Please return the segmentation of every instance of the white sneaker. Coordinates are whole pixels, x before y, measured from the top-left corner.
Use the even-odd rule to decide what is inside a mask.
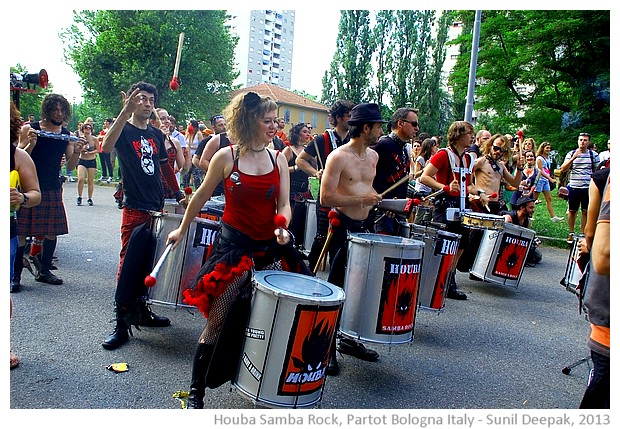
[[[551,218],[552,222],[556,222],[554,223],[560,222],[564,220],[564,217],[559,217],[555,216]]]

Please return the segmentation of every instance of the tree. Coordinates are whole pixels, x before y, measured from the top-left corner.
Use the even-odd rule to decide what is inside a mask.
[[[74,23],[60,35],[66,45],[65,58],[79,76],[85,99],[100,107],[107,117],[118,114],[121,103],[120,91],[126,91],[132,83],[143,80],[154,84],[159,90],[159,105],[164,106],[180,119],[191,117],[204,118],[219,112],[228,101],[228,94],[232,89],[232,82],[236,76],[233,70],[234,46],[236,42],[225,27],[226,13],[221,10],[174,10],[104,10],[74,12]],[[179,91],[171,91],[168,86],[171,80],[176,58],[177,45],[180,31],[185,33],[179,72]]]
[[[369,95],[370,78],[372,71],[371,59],[375,46],[370,27],[370,15],[368,10],[347,10],[342,12],[339,24],[339,31],[336,50],[328,72],[323,79],[323,86],[322,103],[329,105],[339,99],[347,99],[357,103],[367,100]]]
[[[518,128],[525,128],[528,136],[534,137],[537,142],[550,141],[562,152],[574,147],[578,131],[588,131],[595,140],[606,141],[609,135],[610,83],[610,12],[605,10],[521,11],[484,11],[482,16],[478,60],[476,96],[476,110],[489,110],[495,117],[487,120],[504,127],[493,131],[514,133]],[[469,53],[471,49],[471,34],[468,30],[473,22],[473,11],[464,11],[459,14],[467,26],[457,42],[461,43],[463,58],[458,60],[452,82],[455,89],[455,105],[466,88]]]

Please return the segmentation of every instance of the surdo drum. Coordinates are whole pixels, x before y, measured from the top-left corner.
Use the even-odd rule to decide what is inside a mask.
[[[579,240],[585,237],[582,233],[579,236],[575,237],[568,259],[563,279],[559,282],[569,291],[576,294],[580,294],[580,287],[585,270],[585,265],[582,261],[580,261],[578,245]],[[583,265],[579,264],[582,262]]]
[[[151,303],[185,307],[192,307],[184,303],[183,291],[192,285],[200,268],[206,261],[210,253],[212,246],[220,227],[220,223],[209,219],[195,218],[176,249],[170,253],[158,274],[156,283],[152,288],[148,288],[148,298]],[[156,240],[155,262],[159,259],[166,247],[166,243],[169,233],[180,226],[184,215],[164,212],[155,214],[153,218],[153,229]]]
[[[407,238],[369,233],[349,233],[347,267],[345,273],[345,291],[347,295],[340,322],[340,332],[343,336],[360,341],[388,344],[401,344],[413,342],[414,336],[414,327],[424,246],[424,242]]]
[[[451,268],[455,260],[461,235],[446,231],[414,224],[409,224],[409,237],[423,241],[425,245],[421,273],[418,300],[418,308],[439,312],[444,308]]]
[[[535,231],[510,223],[505,223],[503,230],[495,230],[491,229],[485,230],[474,262],[470,273],[481,279],[493,283],[515,287],[518,287],[525,264],[529,250],[535,237]]]
[[[304,250],[310,252],[316,233],[317,229],[316,200],[306,200],[305,204],[306,208],[306,214],[303,246]]]
[[[312,406],[321,400],[331,345],[335,334],[338,317],[345,295],[343,290],[321,279],[289,272],[266,270],[256,272],[253,277],[254,293],[237,375],[233,380],[233,384],[241,395],[261,405],[278,408],[295,408]]]

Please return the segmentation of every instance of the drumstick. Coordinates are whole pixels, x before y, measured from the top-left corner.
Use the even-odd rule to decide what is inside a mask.
[[[410,175],[406,175],[383,192],[379,195],[382,197],[383,197],[388,193],[399,186],[403,183],[408,180],[409,176]]]
[[[319,162],[319,164],[322,170],[324,170],[324,166],[322,162],[316,141],[316,139],[313,139],[314,147],[315,145],[315,150],[317,154],[317,158]]]
[[[340,226],[340,221],[337,217],[337,212],[331,210],[328,215],[329,220],[330,224],[325,242],[322,249],[320,254],[317,260],[317,262],[312,272],[316,274],[316,273],[326,257],[327,251],[331,238],[333,234],[333,228]]]
[[[144,282],[145,286],[149,287],[153,287],[156,283],[156,278],[161,267],[167,258],[172,248],[173,243],[171,241],[166,247],[164,251],[153,269],[150,274],[151,275],[146,276]]]
[[[279,229],[280,238],[281,236],[283,239],[283,230],[285,226],[286,228],[287,221],[285,216],[281,214],[276,214],[274,217],[274,223]]]
[[[178,89],[179,85],[178,80],[178,73],[180,62],[182,47],[183,42],[184,38],[184,34],[182,31],[179,35],[179,40],[177,49],[175,65],[173,73],[173,77],[169,84],[170,89],[174,91]]]
[[[440,189],[435,192],[430,194],[427,196],[422,198],[422,200],[423,202],[428,200],[429,199],[434,197],[444,192],[443,189]]]

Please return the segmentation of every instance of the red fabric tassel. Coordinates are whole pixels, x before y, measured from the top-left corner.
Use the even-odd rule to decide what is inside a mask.
[[[204,275],[193,289],[188,289],[183,292],[184,297],[187,304],[196,306],[202,314],[207,318],[211,307],[212,300],[217,298],[223,294],[230,283],[251,269],[253,265],[253,260],[246,256],[242,256],[237,266],[230,266],[223,262],[216,264],[214,270]]]

